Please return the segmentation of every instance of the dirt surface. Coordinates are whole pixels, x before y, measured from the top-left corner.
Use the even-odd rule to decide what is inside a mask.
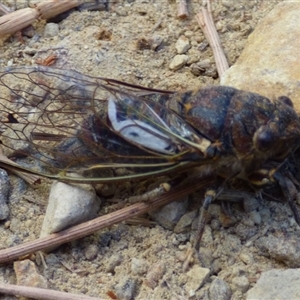
[[[215,275],[221,278],[232,288],[232,299],[245,299],[245,293],[258,279],[262,271],[285,266],[276,260],[263,256],[253,242],[265,233],[271,227],[275,233],[281,228],[285,229],[286,235],[299,235],[297,226],[288,207],[279,203],[261,202],[258,209],[261,221],[256,223],[250,215],[244,212],[240,205],[233,206],[233,213],[236,218],[235,226],[226,229],[221,226],[216,225],[221,208],[217,205],[213,206],[212,226],[207,226],[202,243],[206,266],[211,268],[211,276],[194,295],[187,288],[190,277],[182,268],[182,262],[191,233],[176,234],[159,226],[150,227],[119,225],[63,246],[45,257],[47,268],[45,268],[38,257],[33,258],[41,273],[47,280],[50,288],[109,299],[109,291],[123,296],[119,299],[209,299],[208,290]],[[107,11],[75,11],[58,23],[58,34],[52,36],[45,29],[48,25],[43,21],[33,22],[32,37],[23,36],[22,40],[16,36],[0,39],[0,67],[31,65],[52,55],[56,54],[56,60],[52,67],[72,69],[95,76],[113,78],[144,86],[182,91],[219,83],[212,53],[195,19],[195,15],[201,10],[200,1],[190,1],[188,7],[190,16],[185,20],[177,19],[177,4],[173,1],[129,1],[110,3]],[[1,249],[38,238],[46,207],[50,183],[44,180],[37,188],[27,187],[18,179],[11,176],[13,191],[10,201],[10,215],[8,220],[2,222],[0,229]],[[215,23],[230,65],[234,63],[242,51],[248,36],[258,23],[279,1],[235,1],[213,1],[212,8]],[[189,40],[191,47],[186,53],[189,57],[187,65],[175,71],[168,68],[176,53],[175,43],[182,34]],[[14,284],[16,280],[12,265],[0,266],[0,280]],[[197,77],[193,67],[197,63],[204,66]],[[0,299],[15,299],[1,295]],[[8,6],[11,1],[0,1]],[[239,282],[240,277],[248,280]],[[190,200],[197,199],[195,194]]]

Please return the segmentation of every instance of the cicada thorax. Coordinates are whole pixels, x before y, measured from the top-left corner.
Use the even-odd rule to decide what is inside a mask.
[[[182,117],[196,129],[199,133],[210,141],[211,145],[206,151],[214,153],[218,161],[220,172],[222,168],[228,174],[229,169],[234,169],[233,173],[236,172],[244,172],[248,173],[262,167],[268,160],[279,160],[283,161],[292,150],[299,144],[300,130],[300,123],[298,115],[294,110],[291,102],[287,97],[279,99],[273,102],[267,98],[257,94],[239,90],[229,87],[218,86],[205,88],[193,93],[186,93],[182,95],[180,104]]]

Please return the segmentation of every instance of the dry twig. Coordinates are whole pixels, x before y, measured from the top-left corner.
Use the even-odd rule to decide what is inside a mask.
[[[0,293],[6,294],[9,295],[16,295],[35,299],[46,300],[54,300],[52,299],[61,300],[104,300],[103,298],[93,297],[82,295],[70,293],[63,292],[47,289],[38,288],[34,287],[24,286],[8,284],[4,283],[0,283]]]
[[[22,172],[23,171],[14,170],[12,169],[11,171],[21,178],[25,180],[28,184],[32,185],[40,180],[40,177],[36,175]],[[11,160],[3,154],[1,147],[0,148],[0,162],[6,162],[10,164],[18,165],[18,164]]]
[[[174,189],[166,193],[158,198],[148,202],[137,203],[130,206],[81,224],[57,233],[52,234],[46,237],[40,238],[34,241],[26,243],[9,248],[0,251],[0,263],[6,263],[18,259],[19,257],[50,248],[56,247],[64,243],[83,237],[110,226],[119,223],[135,216],[137,216],[167,204],[193,192],[208,184],[207,180],[200,181],[199,177],[197,180]]]
[[[216,28],[214,24],[209,0],[204,0],[202,11],[196,15],[196,19],[211,47],[213,52],[219,77],[221,78],[223,74],[229,67],[226,57],[222,48],[221,44]]]
[[[6,14],[10,13],[10,10],[8,9],[9,8],[4,5],[0,3],[0,11],[4,14]]]
[[[53,0],[47,0],[37,4],[35,8],[26,8],[22,9],[12,12],[10,12],[0,18],[0,36],[3,36],[7,34],[12,34],[19,31],[28,26],[32,23],[39,18],[48,19],[61,13],[71,9],[79,5],[83,1],[75,0],[59,0],[61,1]],[[6,7],[1,7],[4,12]]]
[[[180,0],[178,6],[178,12],[177,16],[182,19],[186,18],[188,17],[188,13],[187,4],[186,0]]]

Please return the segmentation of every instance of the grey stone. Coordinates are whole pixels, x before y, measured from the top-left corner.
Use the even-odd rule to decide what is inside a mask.
[[[184,66],[187,62],[189,58],[187,55],[183,54],[179,55],[176,55],[171,62],[169,66],[169,68],[174,71],[175,71],[179,69]]]
[[[254,224],[259,225],[261,224],[261,217],[259,213],[260,212],[254,211],[253,211],[249,213],[249,218],[252,222],[253,221]]]
[[[177,51],[178,54],[183,54],[187,52],[190,48],[191,47],[190,44],[189,39],[185,36],[181,35],[183,36],[180,36],[176,43],[175,47]]]
[[[250,212],[255,210],[259,208],[260,205],[259,200],[253,197],[248,197],[243,199],[243,205],[245,212],[249,213]]]
[[[194,265],[187,273],[188,280],[185,286],[185,290],[186,290],[189,296],[193,296],[198,289],[205,283],[209,276],[210,272],[211,271],[207,268],[203,268],[198,265]]]
[[[162,36],[158,35],[153,35],[151,39],[151,49],[155,51],[163,42],[164,40]]]
[[[241,293],[245,293],[248,289],[250,284],[248,278],[245,276],[240,276],[233,278],[232,283],[233,287],[233,291],[238,291],[236,290],[243,292]]]
[[[133,275],[142,275],[146,273],[148,268],[148,264],[146,260],[142,259],[134,258],[132,258],[131,265],[131,270]]]
[[[39,273],[36,266],[33,262],[28,259],[24,259],[26,260],[18,261],[14,262],[14,270],[16,274],[17,283],[18,285],[35,287],[46,288],[48,287],[48,283],[46,278],[40,274]]]
[[[239,258],[247,265],[252,265],[254,261],[253,256],[251,252],[242,252],[241,254],[240,252]]]
[[[175,233],[181,233],[186,232],[186,231],[191,229],[191,225],[194,220],[196,217],[198,213],[197,210],[193,210],[195,211],[192,211],[183,215],[178,222],[175,227],[174,230]]]
[[[300,112],[300,91],[299,87],[300,69],[298,66],[300,59],[300,39],[296,38],[300,31],[300,24],[299,20],[300,8],[300,2],[294,1],[285,1],[280,3],[258,24],[253,33],[249,36],[247,44],[235,65],[225,72],[221,79],[221,85],[228,85],[258,93],[272,99],[276,96],[281,96],[283,95],[290,96],[294,103],[296,111]]]
[[[172,202],[157,210],[150,212],[149,213],[152,219],[160,225],[167,229],[173,229],[176,224],[178,221],[186,211],[188,203],[188,201],[187,196],[185,200],[177,201]]]
[[[8,217],[9,213],[9,208],[7,204],[8,200],[9,200],[10,184],[9,178],[7,173],[5,170],[1,169],[0,170],[0,220],[4,220]]]
[[[201,55],[201,52],[198,50],[194,48],[193,48],[189,49],[189,50],[187,54],[189,58],[187,62],[187,65],[192,65],[190,64],[198,63],[200,59]]]
[[[119,253],[115,253],[117,254],[112,255],[109,260],[107,266],[107,271],[113,273],[114,273],[115,267],[120,265],[123,261],[124,260],[123,256]]]
[[[57,36],[59,32],[59,28],[58,24],[54,23],[47,23],[45,26],[44,32],[44,36],[47,37],[52,37]]]
[[[286,270],[272,270],[262,273],[261,276],[254,287],[248,291],[247,295],[246,300],[254,300],[258,299],[263,300],[267,300],[271,299],[282,300],[290,299],[291,300],[296,299],[300,299],[300,269],[288,269]]]
[[[99,247],[97,245],[91,244],[87,246],[84,252],[84,255],[86,259],[90,261],[95,259],[97,256],[99,252]]]
[[[136,279],[128,277],[126,277],[115,287],[116,295],[117,295],[119,299],[129,300],[134,299],[134,297],[138,287],[138,283]]]
[[[281,262],[285,263],[287,266],[295,268],[300,267],[300,239],[295,237],[279,238],[271,235],[267,237],[262,237],[258,239],[255,243],[256,247],[258,247],[261,251],[270,256],[274,259]]]
[[[209,289],[209,291],[210,299],[215,300],[230,300],[231,298],[232,293],[230,288],[228,284],[223,280],[222,279],[217,277],[217,278],[214,279]]]
[[[74,184],[70,185],[62,182],[53,182],[49,196],[49,200],[41,232],[41,237],[45,236],[51,233],[57,232],[76,224],[78,224],[96,217],[98,211],[100,206],[100,201],[91,185],[87,184]]]
[[[210,268],[213,261],[213,258],[211,248],[207,247],[200,247],[198,256],[199,256],[200,261],[202,266],[208,268]]]
[[[144,282],[149,288],[154,289],[158,284],[160,279],[162,278],[166,271],[166,268],[164,264],[160,263],[156,263],[150,266]]]

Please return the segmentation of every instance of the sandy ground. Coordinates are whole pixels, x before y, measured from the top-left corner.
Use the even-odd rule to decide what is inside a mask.
[[[113,78],[144,86],[183,91],[219,83],[212,53],[195,19],[195,14],[200,11],[200,1],[190,1],[188,8],[190,15],[186,20],[177,19],[177,4],[170,0],[157,1],[153,0],[111,2],[108,11],[82,12],[74,12],[58,23],[58,34],[50,37],[46,30],[46,23],[42,21],[34,22],[33,38],[24,37],[22,42],[16,35],[0,40],[0,67],[10,66],[33,65],[39,59],[44,59],[54,53],[57,57],[54,67],[72,69],[95,76]],[[182,268],[182,260],[189,237],[189,233],[177,235],[159,226],[149,228],[141,226],[131,226],[122,224],[63,246],[46,257],[47,269],[36,259],[40,273],[47,278],[50,288],[109,299],[108,292],[121,293],[125,299],[208,299],[208,291],[213,276],[195,296],[190,298],[185,286],[189,278]],[[245,276],[252,286],[262,271],[284,266],[260,254],[253,244],[246,243],[249,237],[264,231],[265,226],[286,226],[290,233],[297,229],[288,208],[278,203],[263,203],[261,211],[272,211],[272,221],[270,216],[261,214],[263,221],[261,226],[247,227],[248,215],[238,206],[232,209],[238,221],[234,228],[207,228],[202,245],[212,254],[208,260],[213,264],[212,276],[218,275],[231,285],[233,292],[232,299],[245,299],[245,290],[234,287],[235,278]],[[212,7],[214,19],[230,66],[234,63],[243,49],[248,36],[259,21],[280,1],[243,0],[237,1],[227,0],[225,1],[213,1]],[[38,237],[46,207],[49,190],[49,182],[45,181],[36,188],[29,187],[25,188],[19,180],[12,178],[14,189],[10,202],[11,213],[8,222],[2,222],[0,230],[1,248],[12,246]],[[175,71],[169,69],[169,65],[176,53],[175,43],[181,35],[187,36],[192,48],[186,53],[190,58],[189,64]],[[0,279],[14,284],[16,278],[11,264],[0,267]],[[152,290],[145,282],[146,274],[150,272],[158,273],[161,268],[164,274]],[[191,64],[202,62],[205,66],[200,75],[196,76]],[[143,265],[134,270],[131,262],[141,258]],[[12,297],[0,296],[1,299],[15,299]],[[97,252],[91,256],[90,251]],[[8,3],[13,1],[1,1]]]

